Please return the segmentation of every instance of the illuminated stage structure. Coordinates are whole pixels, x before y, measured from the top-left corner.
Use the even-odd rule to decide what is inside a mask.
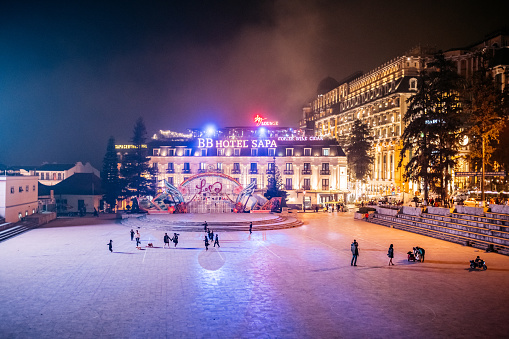
[[[253,197],[255,184],[251,183],[244,189],[237,180],[224,174],[211,172],[213,173],[202,173],[189,178],[182,183],[178,188],[164,180],[165,190],[150,201],[148,198],[141,199],[139,207],[151,214],[170,213],[238,213],[253,209],[256,205],[260,203],[259,197]],[[263,202],[261,209],[270,209],[273,205],[261,200]]]

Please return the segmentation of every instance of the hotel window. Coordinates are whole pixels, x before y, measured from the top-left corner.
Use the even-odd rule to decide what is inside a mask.
[[[329,156],[330,152],[330,149],[328,148],[323,148],[322,151],[322,156]]]
[[[174,163],[168,163],[167,166],[167,173],[174,173]]]
[[[217,155],[220,156],[224,156],[224,148],[221,148],[217,150]]]
[[[175,149],[169,149],[168,152],[168,156],[175,156]]]
[[[174,178],[172,177],[168,177],[167,180],[169,184],[173,185],[174,183]]]
[[[11,187],[11,194],[15,193],[14,192],[14,187]]]
[[[252,148],[251,151],[251,156],[258,156],[258,149],[256,148]]]
[[[40,176],[41,180],[44,180],[44,173],[40,173]]]
[[[184,156],[191,156],[191,149],[184,149]]]
[[[207,164],[202,162],[200,163],[199,164],[199,171],[202,173],[206,172]]]
[[[217,171],[221,173],[223,172],[223,164],[219,162],[218,162],[216,166]]]
[[[329,179],[322,179],[322,190],[329,190]]]
[[[304,156],[311,156],[311,148],[304,148]]]
[[[46,180],[50,180],[50,175],[47,171],[46,176]]]
[[[190,165],[189,163],[185,163],[184,162],[183,173],[190,173]]]
[[[232,174],[239,174],[241,173],[240,168],[240,163],[234,163],[233,166]]]
[[[26,185],[25,191],[28,192],[29,192],[29,185]]]
[[[37,190],[36,189],[35,187],[37,186],[33,185],[33,191]]]
[[[159,156],[159,151],[161,150],[157,149],[153,149],[153,156]]]
[[[257,189],[257,178],[251,178],[251,183],[253,183],[254,181],[255,185],[254,188]]]
[[[287,175],[291,175],[295,174],[293,172],[293,164],[291,163],[286,163],[285,166],[284,174]]]
[[[274,148],[269,148],[268,151],[268,156],[270,156],[274,157],[275,155],[276,149]]]
[[[240,156],[240,149],[239,148],[235,148],[234,151],[234,156]]]
[[[58,173],[58,180],[61,180],[61,173]]]
[[[409,90],[417,90],[417,79],[415,78],[411,78],[409,81]]]
[[[250,174],[257,174],[258,172],[257,167],[257,163],[251,163],[250,166]]]
[[[158,163],[156,162],[155,161],[152,165],[153,173],[158,173]]]
[[[23,190],[22,186],[19,186],[19,192],[23,192]]]
[[[201,149],[201,156],[207,156],[207,149]]]
[[[330,173],[329,167],[329,163],[322,163],[321,175],[329,175]]]
[[[286,156],[293,156],[293,148],[286,148]]]
[[[291,190],[293,189],[292,182],[292,178],[286,178],[286,182],[285,189],[287,190]]]
[[[305,178],[304,180],[303,189],[305,190],[309,190],[310,188],[310,180],[312,179],[308,178]]]

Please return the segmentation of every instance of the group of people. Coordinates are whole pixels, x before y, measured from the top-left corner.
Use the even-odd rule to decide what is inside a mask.
[[[351,254],[352,252],[351,266],[357,266],[357,259],[359,256],[359,245],[355,238],[351,245]],[[389,263],[388,264],[389,266],[394,264],[392,261],[394,257],[394,249],[393,244],[390,244],[390,246],[388,250]]]
[[[166,232],[163,238],[164,245],[163,248],[166,247],[167,244],[169,249],[170,247],[170,241],[174,243],[174,247],[176,247],[178,243],[179,238],[179,234],[176,233],[175,232],[173,237],[168,236]]]
[[[209,240],[212,241],[214,241],[213,245],[216,246],[220,247],[219,242],[218,234],[215,235],[215,240],[214,238],[214,234],[213,230],[209,229],[208,226],[207,222],[205,220],[204,227],[204,231],[207,233],[204,238],[205,247],[208,252],[208,246],[210,245]]]
[[[413,251],[415,259],[416,260],[423,262],[424,262],[425,250],[422,248],[418,246],[414,247],[413,246]]]

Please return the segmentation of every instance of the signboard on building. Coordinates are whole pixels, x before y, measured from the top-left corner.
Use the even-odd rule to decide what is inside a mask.
[[[455,172],[455,176],[460,177],[461,177],[482,176],[482,172]],[[484,175],[487,176],[506,176],[506,172],[504,171],[500,171],[498,172],[485,172]]]

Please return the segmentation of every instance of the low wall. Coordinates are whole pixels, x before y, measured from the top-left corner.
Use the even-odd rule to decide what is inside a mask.
[[[450,216],[451,214],[451,212],[450,208],[435,207],[431,207],[431,206],[427,208],[427,213],[429,214],[445,216]]]
[[[392,216],[396,216],[398,214],[399,210],[395,209],[385,208],[377,206],[375,207],[378,214],[388,215]]]
[[[365,219],[365,213],[363,213],[355,212],[354,215],[354,219]],[[375,211],[370,211],[368,212],[369,216],[370,216],[375,213],[373,212]]]
[[[495,213],[504,214],[509,214],[509,206],[507,205],[502,205],[490,204],[489,206],[491,210],[491,212]]]
[[[417,216],[421,216],[422,212],[422,209],[419,207],[403,206],[401,210],[402,214],[412,215]]]
[[[250,213],[271,213],[271,211],[269,210],[251,210]]]
[[[57,216],[56,212],[45,212],[43,213],[37,213],[26,217],[25,219],[27,220],[34,221],[32,222],[39,224],[37,225],[42,225],[56,219]]]
[[[457,213],[470,215],[483,216],[484,214],[484,208],[482,207],[472,207],[461,205],[456,205],[456,209]]]

